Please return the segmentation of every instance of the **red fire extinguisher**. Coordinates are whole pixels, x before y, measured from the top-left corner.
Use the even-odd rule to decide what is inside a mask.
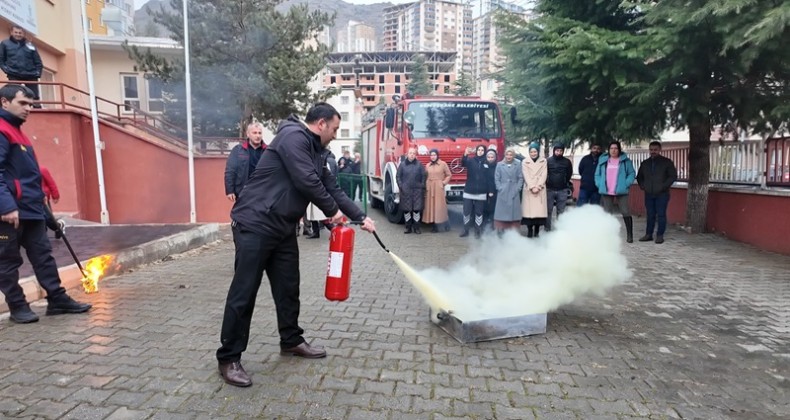
[[[329,244],[329,253],[325,292],[325,297],[331,301],[344,301],[349,298],[350,288],[350,280],[355,233],[354,229],[349,227],[344,224],[339,224],[331,230],[331,238]]]

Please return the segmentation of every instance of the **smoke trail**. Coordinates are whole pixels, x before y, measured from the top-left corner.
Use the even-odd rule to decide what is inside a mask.
[[[589,205],[581,208],[568,210],[553,226],[553,231],[537,240],[522,237],[514,232],[509,232],[501,239],[493,235],[486,238],[453,266],[446,270],[434,268],[419,271],[419,276],[435,286],[453,306],[443,309],[452,311],[455,316],[463,321],[506,317],[548,312],[572,301],[583,294],[602,294],[609,288],[630,279],[631,273],[621,252],[622,239],[618,219],[605,213],[599,206]]]

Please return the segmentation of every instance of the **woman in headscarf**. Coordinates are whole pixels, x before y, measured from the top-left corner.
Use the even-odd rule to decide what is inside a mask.
[[[430,152],[430,160],[425,166],[427,175],[426,188],[426,197],[425,210],[423,216],[423,222],[427,224],[433,224],[431,232],[438,232],[440,225],[444,225],[445,232],[450,230],[448,210],[446,200],[445,186],[450,182],[451,177],[451,173],[447,164],[439,158],[439,151],[433,148]]]
[[[483,215],[487,197],[489,192],[489,184],[486,176],[488,168],[488,164],[485,157],[486,147],[483,145],[479,145],[474,149],[468,147],[465,154],[462,159],[462,164],[467,170],[467,178],[464,189],[463,196],[463,215],[464,229],[459,237],[468,237],[471,225],[474,225],[476,239],[482,235]]]
[[[486,173],[486,176],[489,190],[486,201],[486,205],[484,211],[484,226],[490,226],[494,230],[494,215],[497,202],[497,191],[495,181],[495,171],[496,171],[498,155],[495,149],[488,149],[486,153],[486,162],[488,166]]]
[[[515,151],[511,149],[507,149],[503,160],[497,164],[495,171],[495,183],[497,194],[496,206],[494,213],[494,225],[497,232],[501,234],[507,229],[518,228],[522,217],[521,201],[520,196],[524,181],[521,162],[515,158]]]
[[[421,234],[420,225],[421,213],[424,207],[424,204],[426,180],[425,169],[417,159],[417,152],[416,148],[409,148],[406,158],[402,161],[398,168],[396,178],[399,189],[399,196],[400,200],[399,207],[404,214],[405,226],[404,234],[408,234],[412,233]]]
[[[547,169],[547,162],[545,158],[539,156],[539,147],[538,143],[532,143],[529,147],[529,156],[522,163],[522,167],[524,182],[522,201],[522,224],[527,225],[527,237],[538,237],[540,226],[545,225],[547,216],[547,195],[546,191]]]
[[[636,178],[636,174],[632,161],[622,149],[620,142],[614,141],[609,144],[608,151],[599,157],[595,175],[595,182],[601,197],[601,203],[605,211],[609,213],[620,213],[624,221],[627,236],[626,240],[629,244],[633,242],[633,221],[630,210],[628,193]]]

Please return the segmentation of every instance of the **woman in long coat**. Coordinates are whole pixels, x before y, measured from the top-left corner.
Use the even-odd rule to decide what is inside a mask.
[[[427,180],[426,185],[426,204],[422,222],[433,225],[431,232],[439,232],[439,225],[444,225],[445,232],[450,230],[448,210],[446,200],[446,195],[444,187],[450,182],[451,177],[451,173],[447,164],[439,158],[439,153],[437,149],[430,150],[430,161],[426,165]]]
[[[547,168],[547,163],[545,158],[539,156],[539,145],[533,142],[529,147],[529,157],[525,159],[522,164],[522,168],[524,180],[524,185],[522,199],[522,224],[526,224],[528,231],[527,237],[538,237],[540,225],[545,225],[547,214],[547,195],[546,190]]]
[[[400,210],[404,212],[404,218],[406,227],[404,233],[408,234],[413,232],[416,234],[421,234],[420,225],[421,213],[424,208],[426,179],[425,169],[421,163],[416,159],[417,152],[415,148],[410,148],[405,159],[399,165],[396,178],[400,193],[399,194],[400,201],[399,206]]]
[[[494,226],[498,233],[503,233],[505,229],[518,228],[522,217],[521,201],[520,196],[524,181],[521,162],[515,158],[515,153],[512,149],[508,149],[505,153],[504,159],[497,164],[495,171],[495,182],[497,193],[497,198],[494,216]]]

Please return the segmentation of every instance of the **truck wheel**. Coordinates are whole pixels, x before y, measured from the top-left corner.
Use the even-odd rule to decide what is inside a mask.
[[[403,212],[399,210],[398,203],[395,202],[395,196],[392,190],[392,186],[391,181],[387,179],[385,190],[384,211],[390,223],[401,223],[403,218]]]
[[[382,201],[374,197],[370,191],[368,193],[368,200],[370,204],[371,208],[378,209],[379,209],[383,208],[383,204]]]

